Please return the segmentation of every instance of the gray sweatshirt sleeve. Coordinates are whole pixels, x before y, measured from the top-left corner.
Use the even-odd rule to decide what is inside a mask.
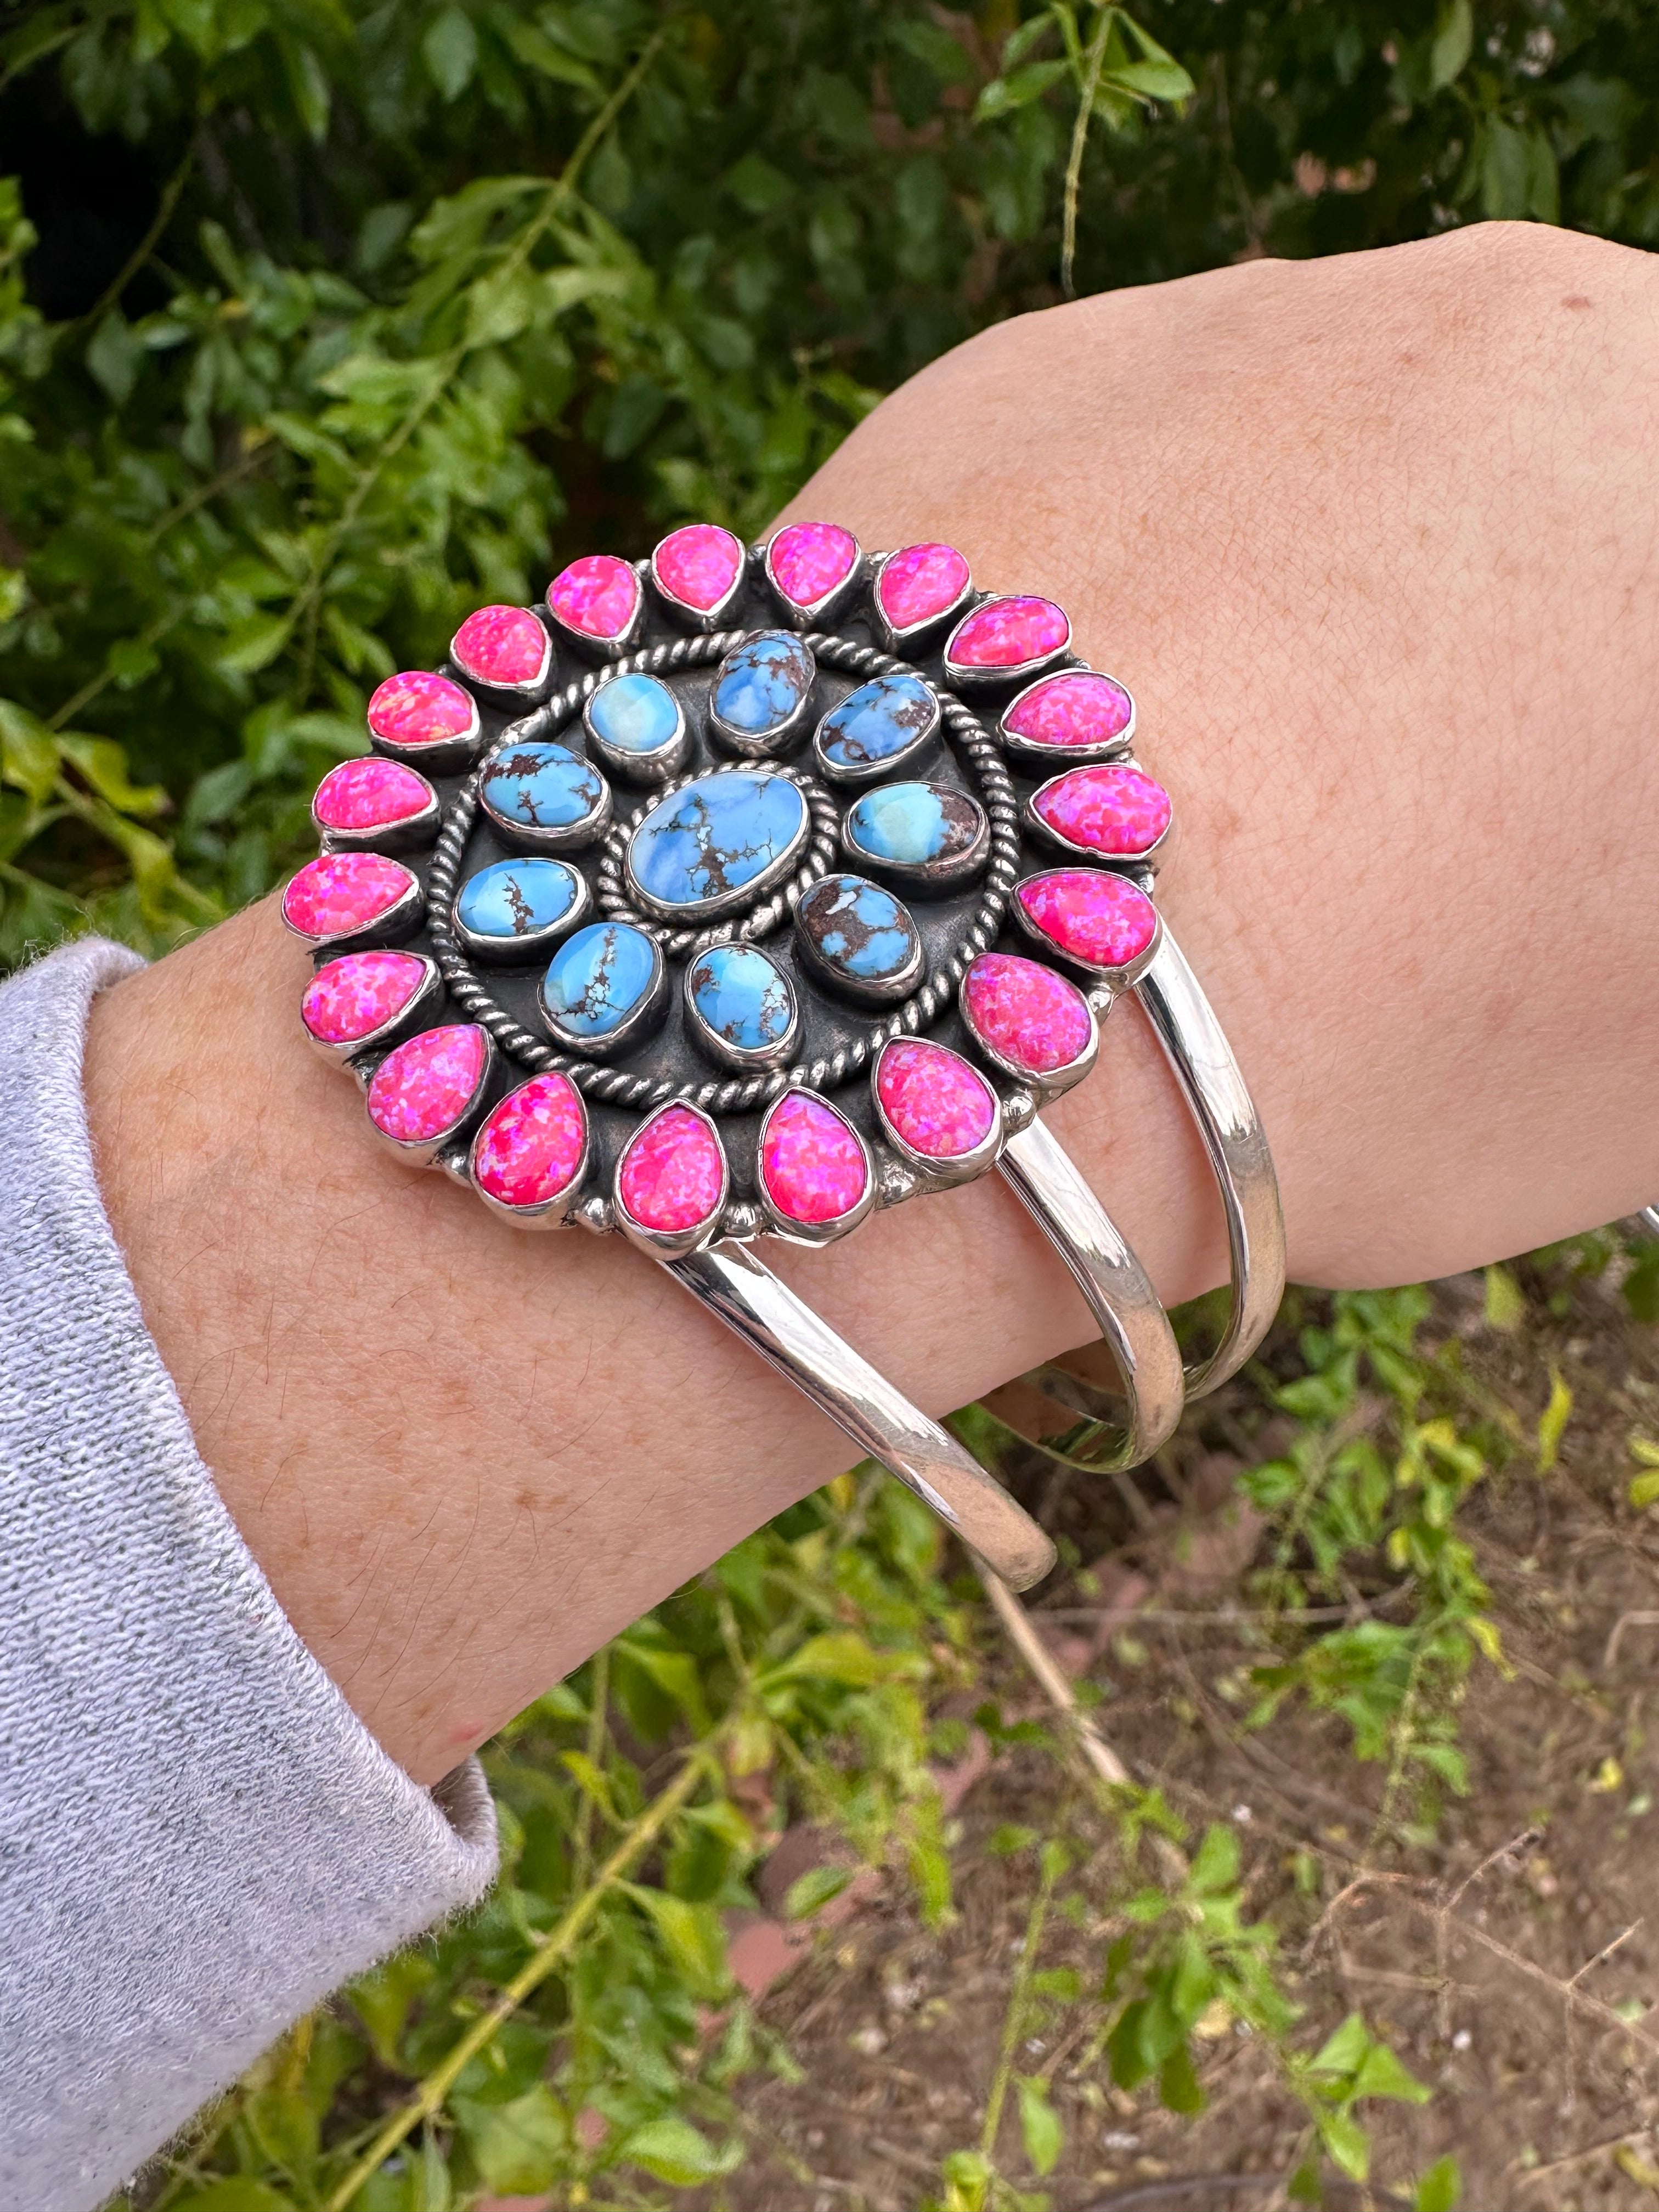
[[[87,1009],[94,993],[140,963],[115,945],[86,940],[0,985],[0,2195],[32,2212],[88,2212],[283,2029],[337,1985],[483,1892],[495,1868],[494,1812],[475,1761],[428,1792],[385,1755],[293,1631],[221,1501],[142,1314],[95,1183],[79,1078]]]

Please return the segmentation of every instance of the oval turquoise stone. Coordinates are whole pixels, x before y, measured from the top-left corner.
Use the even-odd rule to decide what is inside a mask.
[[[733,730],[757,739],[781,728],[798,713],[811,688],[817,671],[813,655],[799,639],[785,630],[763,633],[734,650],[720,665],[711,689],[710,703],[715,717]]]
[[[916,781],[884,785],[865,793],[849,808],[844,824],[848,842],[862,855],[895,867],[921,867],[949,861],[970,850],[980,836],[985,815],[971,795],[951,787]]]
[[[797,906],[797,927],[823,968],[855,985],[882,987],[895,983],[919,961],[920,940],[915,923],[903,904],[886,890],[860,876],[843,872],[825,877],[803,895]]]
[[[483,780],[481,794],[486,810],[505,826],[536,830],[568,828],[583,821],[599,806],[606,787],[593,766],[562,745],[550,742],[513,746],[498,757]]]
[[[541,992],[548,1012],[575,1038],[600,1038],[613,1032],[648,994],[656,971],[657,954],[653,941],[635,926],[617,921],[588,925],[574,933],[556,953],[546,971]]]
[[[764,1054],[781,1046],[791,1033],[795,1014],[793,993],[787,977],[767,954],[750,945],[722,945],[705,950],[690,963],[686,975],[686,994],[699,1019],[714,1036],[740,1054]]]
[[[672,744],[680,728],[679,711],[673,696],[661,682],[647,675],[635,673],[614,678],[599,687],[589,700],[586,714],[591,727],[602,741],[619,751],[638,756],[649,756]]]
[[[808,807],[803,791],[787,778],[768,771],[736,769],[705,774],[659,800],[641,820],[629,845],[627,870],[635,888],[663,908],[689,915],[742,902],[742,894],[759,892],[791,866],[809,829]]]
[[[832,767],[854,771],[889,765],[923,743],[937,726],[939,713],[933,692],[917,677],[897,672],[876,678],[853,691],[825,716],[818,730],[817,746],[823,759]]]
[[[456,917],[463,927],[475,935],[510,942],[531,938],[554,928],[575,907],[580,889],[574,872],[556,860],[528,859],[498,862],[475,873],[464,883],[456,902]]]

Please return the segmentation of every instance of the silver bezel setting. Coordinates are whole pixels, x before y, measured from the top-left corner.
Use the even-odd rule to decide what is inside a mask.
[[[1176,820],[1172,808],[1170,823],[1153,843],[1139,854],[1112,854],[1074,842],[1053,827],[1037,812],[1037,800],[1069,775],[1088,768],[1103,765],[1133,769],[1145,775],[1147,772],[1127,753],[1103,763],[1078,762],[1045,780],[1024,800],[1021,811],[1022,825],[1043,843],[1068,856],[1116,871],[1156,874],[1171,856],[1176,839]]]
[[[379,1066],[366,1071],[364,1110],[367,1123],[377,1143],[407,1164],[423,1167],[434,1164],[439,1155],[455,1146],[458,1139],[468,1137],[480,1115],[494,1078],[499,1049],[489,1030],[476,1024],[454,1024],[453,1027],[478,1026],[485,1042],[479,1077],[463,1111],[439,1135],[410,1143],[391,1136],[374,1121],[369,1109],[368,1091]],[[422,1033],[415,1030],[406,1042]]]
[[[750,760],[702,769],[664,790],[643,811],[629,830],[622,878],[628,896],[652,920],[691,928],[759,903],[769,890],[797,868],[802,851],[811,842],[814,828],[810,794],[799,778],[785,775],[779,780],[792,783],[802,799],[802,823],[786,849],[745,884],[715,894],[704,902],[673,904],[653,896],[640,885],[633,871],[633,852],[639,832],[652,813],[699,782],[720,775],[767,773]]]
[[[635,580],[635,596],[631,617],[622,632],[599,638],[564,621],[547,595],[559,579],[556,574],[539,604],[561,637],[583,659],[592,663],[617,659],[635,648],[643,628],[645,613],[644,562],[624,562],[621,564],[629,568]]]
[[[857,844],[851,833],[852,807],[841,818],[842,850],[857,871],[890,888],[899,888],[919,898],[951,892],[984,870],[990,851],[990,828],[988,812],[976,795],[951,787],[939,787],[974,806],[978,818],[975,838],[960,853],[924,862],[899,861],[871,854]]]
[[[427,777],[410,761],[399,758],[398,763],[418,775],[427,792],[426,802],[416,814],[363,828],[336,828],[323,822],[318,815],[314,793],[311,811],[323,853],[371,849],[393,858],[430,844],[435,837],[442,817],[439,796]]]
[[[598,1061],[611,1059],[632,1048],[659,1026],[667,1009],[669,993],[665,963],[660,945],[645,932],[621,918],[605,918],[617,928],[632,928],[651,945],[653,958],[652,977],[635,1006],[614,1030],[601,1036],[584,1036],[567,1028],[550,1009],[545,998],[545,974],[537,986],[537,1006],[547,1031],[561,1049],[581,1059]]]
[[[286,912],[286,886],[278,903],[283,926],[301,942],[314,951],[329,953],[398,946],[417,930],[426,914],[426,897],[420,880],[404,867],[409,884],[398,898],[368,923],[326,937],[316,937],[289,921]],[[401,860],[392,864],[403,867]]]
[[[1056,1099],[1086,1078],[1095,1066],[1098,1056],[1101,1024],[1105,1016],[1088,993],[1080,989],[1069,975],[1060,978],[1078,991],[1089,1018],[1089,1038],[1082,1052],[1071,1061],[1050,1071],[1038,1072],[1003,1054],[986,1038],[971,1016],[965,975],[958,999],[958,1011],[964,1029],[976,1052],[992,1068],[1022,1085],[1042,1103]],[[1113,1002],[1109,994],[1106,996],[1106,1011]]]
[[[684,1257],[719,1237],[731,1187],[730,1161],[719,1129],[708,1115],[685,1099],[670,1099],[649,1113],[630,1133],[618,1156],[612,1178],[611,1213],[617,1227],[629,1241],[660,1260],[670,1261]],[[678,1107],[693,1115],[712,1135],[722,1165],[719,1198],[707,1219],[684,1231],[653,1231],[629,1213],[622,1196],[622,1173],[629,1152],[659,1119]]]
[[[1163,936],[1163,924],[1147,883],[1139,883],[1135,870],[1097,868],[1097,872],[1134,881],[1153,907],[1154,929],[1147,945],[1129,963],[1116,967],[1096,964],[1061,947],[1036,924],[1027,912],[1019,894],[1024,884],[1048,875],[1066,872],[1066,862],[1050,868],[1038,869],[1018,879],[1009,902],[1009,915],[1030,941],[1042,949],[1050,962],[1085,975],[1115,995],[1133,988],[1155,959]]]
[[[902,769],[939,734],[942,719],[940,702],[933,685],[915,671],[908,670],[901,672],[914,676],[928,693],[932,711],[928,723],[897,751],[877,762],[846,764],[832,761],[825,752],[824,727],[857,691],[883,679],[874,677],[856,686],[820,717],[812,741],[815,767],[827,781],[849,789],[874,784]]]
[[[821,1247],[838,1240],[860,1225],[877,1206],[878,1194],[874,1160],[867,1142],[851,1119],[823,1094],[800,1086],[786,1090],[769,1106],[761,1123],[757,1145],[755,1183],[759,1206],[772,1232],[788,1242],[808,1247]],[[772,1200],[766,1185],[763,1164],[767,1133],[774,1115],[790,1097],[807,1096],[835,1115],[852,1135],[861,1153],[866,1173],[862,1195],[850,1211],[821,1224],[804,1223],[783,1212]]]
[[[680,983],[687,1032],[696,1047],[714,1066],[748,1074],[790,1063],[800,1036],[799,999],[787,972],[759,946],[741,939],[726,945],[705,946],[688,961]],[[692,987],[692,973],[706,957],[721,950],[756,952],[770,963],[783,985],[789,1000],[789,1022],[784,1036],[775,1043],[753,1048],[739,1047],[714,1030],[698,1009]]]
[[[568,1183],[549,1199],[530,1206],[516,1206],[495,1196],[477,1181],[476,1151],[493,1115],[531,1083],[545,1079],[546,1070],[530,1076],[496,1102],[480,1120],[469,1141],[466,1161],[466,1179],[475,1193],[491,1212],[520,1230],[535,1231],[562,1227],[581,1199],[592,1158],[592,1125],[586,1102],[574,1084],[571,1088],[581,1115],[583,1136],[581,1152],[575,1171]]]
[[[690,737],[682,703],[676,694],[668,692],[678,718],[673,733],[665,744],[643,755],[614,745],[599,732],[592,718],[592,708],[609,684],[626,674],[643,672],[618,672],[597,686],[583,704],[581,720],[588,746],[607,769],[631,784],[650,786],[666,781],[677,775],[684,766],[690,749]]]
[[[817,600],[805,607],[789,597],[779,583],[773,568],[773,546],[789,525],[785,525],[762,545],[750,548],[750,557],[758,558],[769,588],[787,627],[805,631],[828,622],[859,589],[867,574],[868,562],[854,533],[847,532],[854,544],[854,558],[846,574]]]
[[[492,805],[487,794],[490,779],[514,750],[562,750],[584,768],[592,765],[556,738],[507,742],[505,735],[483,768],[478,787],[478,802],[482,811],[504,842],[527,853],[559,854],[580,848],[597,841],[609,827],[614,799],[609,783],[600,775],[601,795],[586,814],[570,824],[531,825],[504,813]]]
[[[474,957],[491,966],[506,967],[531,964],[577,928],[590,915],[592,896],[586,878],[578,869],[559,860],[575,886],[571,906],[555,921],[526,935],[506,939],[486,935],[470,929],[460,918],[461,900],[473,878],[463,878],[451,907],[451,925],[457,939]],[[474,873],[486,873],[490,867],[514,866],[510,860],[489,864]],[[546,860],[551,856],[532,853],[525,856],[529,860]]]
[[[884,650],[897,657],[908,659],[917,646],[949,626],[952,627],[977,600],[970,569],[956,599],[916,623],[900,628],[890,623],[883,608],[879,588],[881,576],[889,562],[910,548],[902,546],[888,552],[870,556],[872,621]]]
[[[978,596],[956,623],[943,648],[943,666],[947,683],[958,690],[987,690],[1013,684],[1026,686],[1043,672],[1055,672],[1055,665],[1071,652],[1073,630],[1069,615],[1045,593],[1033,592],[1018,593],[986,593]],[[996,667],[957,661],[951,651],[963,627],[985,608],[1000,601],[1022,598],[1042,599],[1060,613],[1066,627],[1064,639],[1046,652],[1018,664]]]
[[[554,640],[533,608],[520,610],[535,621],[542,639],[543,653],[536,675],[508,683],[492,678],[471,669],[456,651],[459,630],[450,639],[448,661],[465,684],[489,695],[506,700],[533,700],[544,690],[553,667]]]
[[[924,1183],[935,1190],[957,1187],[976,1179],[994,1164],[1006,1140],[1002,1103],[994,1085],[965,1056],[933,1040],[897,1037],[889,1040],[872,1064],[869,1079],[872,1104],[882,1137],[898,1158]],[[993,1106],[992,1123],[985,1136],[968,1152],[949,1158],[942,1158],[919,1152],[905,1140],[889,1117],[879,1095],[879,1079],[882,1063],[896,1047],[921,1042],[959,1062],[988,1091]]]
[[[927,968],[926,949],[913,918],[906,913],[913,940],[912,954],[902,969],[891,978],[864,980],[850,976],[824,959],[800,921],[799,908],[826,883],[836,879],[827,875],[808,888],[796,902],[794,941],[799,954],[811,976],[836,994],[855,1003],[878,1006],[896,1003],[910,996]],[[848,870],[857,880],[868,882],[888,896],[896,896],[887,887]]]
[[[735,532],[725,532],[737,546],[738,556],[734,574],[722,598],[708,610],[698,609],[684,601],[662,582],[657,560],[664,544],[678,533],[678,530],[671,532],[653,548],[647,564],[650,584],[662,606],[677,623],[696,632],[711,633],[722,628],[727,617],[742,596],[748,579],[749,550]]]
[[[1121,761],[1130,751],[1136,732],[1137,709],[1133,693],[1115,678],[1080,665],[1068,668],[1051,669],[1026,684],[1004,708],[998,720],[997,735],[1009,754],[1020,762],[1052,766],[1059,773],[1066,766],[1079,767]],[[1123,729],[1111,738],[1079,745],[1046,744],[1024,736],[1009,727],[1010,718],[1033,691],[1056,677],[1070,675],[1100,676],[1130,700],[1130,718]]]
[[[441,998],[444,986],[436,961],[428,955],[411,954],[405,956],[419,961],[425,973],[410,999],[399,1011],[370,1033],[336,1043],[319,1038],[307,1028],[301,1013],[300,1023],[301,1032],[313,1048],[332,1066],[346,1067],[366,1055],[381,1054],[410,1035],[432,1024],[429,1018]],[[313,971],[313,978],[329,963],[324,960]]]
[[[483,731],[477,697],[466,684],[450,678],[466,699],[470,708],[470,723],[463,731],[437,738],[406,744],[381,736],[366,720],[365,726],[373,750],[428,776],[428,773],[442,775],[459,773],[471,765],[482,741]]]

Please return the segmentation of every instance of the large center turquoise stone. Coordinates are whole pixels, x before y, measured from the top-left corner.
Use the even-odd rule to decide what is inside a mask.
[[[727,944],[706,949],[687,968],[686,994],[699,1020],[711,1035],[735,1054],[765,1054],[780,1048],[789,1036],[795,1018],[793,995],[788,979],[767,954],[749,944]]]
[[[641,930],[625,922],[608,921],[581,927],[563,944],[550,962],[541,990],[547,1012],[564,1031],[577,1039],[608,1037],[635,1011],[651,989],[658,958],[653,942]]]
[[[758,894],[793,866],[811,827],[806,799],[799,787],[783,776],[761,769],[707,773],[658,802],[637,825],[629,848],[628,873],[635,892],[655,912],[688,917],[731,909]]]

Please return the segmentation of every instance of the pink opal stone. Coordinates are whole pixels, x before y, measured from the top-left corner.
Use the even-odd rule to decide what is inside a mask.
[[[1147,853],[1169,828],[1172,810],[1169,797],[1162,787],[1135,767],[1108,764],[1075,769],[1044,787],[1032,800],[1034,812],[1058,835],[1074,844],[1111,856],[1133,856]]]
[[[301,996],[301,1020],[310,1035],[323,1043],[337,1046],[356,1042],[379,1031],[401,1014],[421,988],[427,974],[426,963],[412,954],[392,951],[371,951],[339,957],[318,969]]]
[[[1107,969],[1126,967],[1148,948],[1157,931],[1156,909],[1142,890],[1126,877],[1087,868],[1060,869],[1024,879],[1015,889],[1022,909],[1038,932],[1063,952],[1093,968]]]
[[[423,812],[432,803],[434,793],[424,777],[399,762],[370,755],[343,763],[329,772],[319,786],[313,799],[313,817],[325,830],[364,832],[406,822]]]
[[[653,575],[659,587],[671,598],[698,613],[708,614],[726,599],[742,568],[744,549],[732,532],[713,524],[692,524],[675,531],[659,543],[653,556]]]
[[[1040,963],[1016,956],[994,952],[979,956],[970,965],[963,986],[963,1007],[970,1029],[994,1054],[1010,1065],[1034,1074],[1048,1074],[1074,1063],[1087,1049],[1091,1036],[1091,1014],[1082,994],[1071,981]]]
[[[946,646],[946,661],[953,665],[989,672],[1013,671],[1033,664],[1065,649],[1070,640],[1070,624],[1062,609],[1047,599],[1028,594],[989,599],[966,616]]]
[[[525,608],[494,604],[476,611],[465,619],[451,641],[451,657],[465,673],[483,684],[515,688],[537,683],[545,672],[551,648],[548,634],[534,614]]]
[[[1130,726],[1133,707],[1127,692],[1110,678],[1091,672],[1067,672],[1037,683],[1014,702],[1003,718],[1004,730],[1032,744],[1064,748],[1102,745],[1112,742]]]
[[[802,1224],[821,1225],[848,1213],[863,1200],[869,1179],[866,1158],[856,1134],[840,1113],[817,1097],[793,1090],[786,1093],[772,1110],[765,1124],[760,1168],[767,1194],[780,1214]]]
[[[472,697],[454,681],[431,672],[404,672],[386,678],[372,695],[368,709],[368,724],[374,735],[389,744],[405,748],[436,744],[468,735],[475,726],[476,711]]]
[[[562,1073],[538,1074],[501,1101],[482,1125],[472,1147],[471,1170],[475,1185],[503,1205],[520,1208],[544,1206],[568,1189],[581,1169],[586,1150],[588,1121],[580,1094]]]
[[[811,522],[789,525],[775,535],[769,548],[769,571],[780,592],[796,607],[805,610],[816,607],[847,580],[859,557],[859,546],[852,534],[836,524]]]
[[[971,580],[968,562],[954,547],[931,541],[908,546],[894,553],[882,564],[877,586],[877,597],[882,613],[893,631],[902,635],[949,611],[964,594]]]
[[[428,1144],[444,1138],[463,1121],[476,1095],[486,1066],[486,1034],[477,1024],[464,1024],[427,1030],[394,1048],[379,1066],[368,1088],[367,1101],[370,1121],[386,1136],[404,1144]]]
[[[708,1125],[689,1107],[670,1104],[639,1129],[622,1154],[617,1190],[629,1218],[645,1228],[661,1232],[679,1232],[698,1228],[709,1220],[720,1203],[724,1177],[724,1158],[720,1142]]]
[[[284,890],[281,908],[285,923],[299,934],[322,944],[370,927],[408,894],[416,879],[402,864],[371,851],[324,854],[299,870]]]
[[[550,585],[546,596],[550,611],[571,630],[601,643],[625,637],[635,618],[641,592],[639,579],[629,563],[616,556],[604,554],[581,556],[569,563]]]
[[[995,1123],[995,1097],[982,1078],[957,1054],[927,1041],[896,1040],[884,1046],[877,1070],[877,1091],[883,1112],[897,1137],[914,1152],[931,1159],[960,1159],[982,1143]]]

